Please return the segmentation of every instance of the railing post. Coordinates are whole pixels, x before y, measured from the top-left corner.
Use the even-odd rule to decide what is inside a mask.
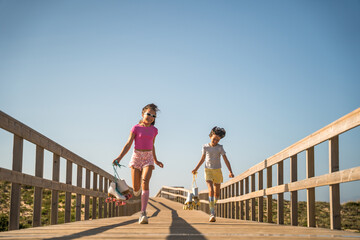
[[[71,222],[71,199],[72,193],[70,192],[66,192],[65,195],[65,223]],[[73,166],[71,161],[67,160],[66,167],[66,184],[72,185],[72,170]]]
[[[267,198],[267,221],[268,223],[272,223],[272,195],[268,195]],[[268,167],[267,168],[267,188],[271,188],[272,186],[272,166]]]
[[[263,197],[259,197],[258,200],[258,220],[259,222],[263,222]],[[261,190],[263,189],[263,170],[260,170],[258,173],[258,189]]]
[[[53,225],[57,224],[58,220],[58,206],[59,194],[58,190],[52,190],[51,212],[51,225]],[[60,168],[60,156],[54,153],[53,156],[53,173],[52,180],[58,182],[59,182]]]
[[[279,193],[278,196],[278,200],[277,209],[278,207],[277,214],[277,224],[284,224],[284,193]],[[283,161],[282,161],[278,163],[277,180],[278,186],[283,185],[284,180],[283,173]]]
[[[307,226],[310,227],[315,227],[315,188],[308,188],[307,191]],[[306,163],[307,179],[315,176],[314,154],[314,147],[312,147],[306,150]]]
[[[97,198],[95,197],[93,197],[92,215],[92,219],[96,219],[97,217]],[[97,178],[98,174],[94,172],[93,173],[93,190],[96,191],[97,191],[97,181],[98,183]]]
[[[244,217],[244,201],[240,201],[240,219],[242,219],[243,221]],[[240,180],[240,195],[244,195],[244,180]]]
[[[246,220],[247,220],[251,219],[249,217],[249,200],[247,200],[249,199],[245,200],[245,212]],[[249,192],[249,177],[246,177],[245,180],[245,194],[248,194]]]
[[[234,219],[235,219],[235,203],[233,202],[230,203],[231,207],[231,218]],[[231,189],[230,187],[231,191],[231,196],[229,197],[234,197],[235,195],[235,184],[231,184]]]
[[[290,209],[291,213],[291,225],[293,226],[297,226],[298,224],[298,192],[296,191],[291,191],[290,196],[291,205]],[[290,182],[296,182],[297,180],[297,155],[294,155],[290,157]]]
[[[330,225],[331,229],[341,229],[341,224],[340,207],[341,209],[340,200],[340,189],[339,184],[333,184],[329,186],[330,202]],[[339,138],[340,137],[336,136],[329,140],[329,173],[331,173],[339,171]]]
[[[240,218],[239,215],[240,211],[239,210],[239,202],[238,200],[235,204],[235,219],[239,219]],[[239,196],[239,182],[236,182],[235,187],[235,196]]]
[[[85,198],[85,215],[84,219],[87,220],[89,220],[90,211],[89,207],[90,203],[90,196],[86,195]],[[86,189],[90,189],[90,170],[88,169],[86,169],[85,187]]]
[[[21,194],[21,185],[17,183],[12,183],[11,192],[10,207],[9,226],[9,230],[15,230],[19,229],[20,208]],[[23,138],[20,137],[16,135],[14,135],[13,156],[13,162],[12,169],[13,171],[22,172],[23,156]]]
[[[76,221],[81,221],[81,206],[82,208],[81,199],[81,194],[76,193]],[[78,165],[77,166],[77,187],[82,187],[82,166]]]
[[[251,219],[252,221],[256,221],[255,214],[255,198],[251,198]],[[255,174],[252,174],[251,177],[251,192],[255,192]]]
[[[108,218],[109,217],[108,214],[108,205],[105,201],[104,204],[104,218]],[[108,193],[108,179],[106,178],[104,178],[104,192],[107,193]]]
[[[99,199],[99,207],[98,205],[99,211],[98,209],[99,214],[99,218],[103,218],[103,202],[104,200],[101,196]],[[103,192],[103,176],[99,175],[99,192]]]
[[[39,187],[35,187],[34,198],[33,220],[33,227],[36,227],[41,225],[41,215],[43,188]],[[43,178],[44,155],[44,148],[40,147],[41,146],[36,145],[36,155],[35,172],[35,176],[42,178]]]

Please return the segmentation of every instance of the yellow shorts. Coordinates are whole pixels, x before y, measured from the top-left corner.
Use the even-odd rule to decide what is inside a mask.
[[[211,181],[216,184],[221,184],[223,181],[223,177],[222,172],[220,168],[218,169],[211,169],[205,168],[205,180],[207,181]]]

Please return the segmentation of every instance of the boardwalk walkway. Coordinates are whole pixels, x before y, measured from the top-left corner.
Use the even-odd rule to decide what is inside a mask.
[[[127,217],[119,217],[76,222],[49,226],[18,230],[0,233],[0,240],[5,239],[47,239],[51,240],[60,239],[131,239],[175,239],[245,239],[341,239],[360,239],[360,234],[335,230],[285,226],[247,221],[219,218],[216,223],[209,223],[207,214],[201,211],[188,211],[182,210],[182,205],[163,198],[152,198],[149,202],[148,213],[150,225],[140,225],[137,223],[138,219],[138,214]]]

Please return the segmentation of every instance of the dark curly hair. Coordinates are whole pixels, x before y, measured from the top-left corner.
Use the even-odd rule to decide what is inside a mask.
[[[223,128],[222,128],[215,126],[211,131],[209,135],[210,137],[215,134],[216,135],[220,137],[221,138],[225,137],[226,133],[225,129]]]
[[[153,103],[146,105],[142,110],[142,116],[146,110],[150,109],[156,112],[156,114],[159,110],[160,111],[157,106],[157,105],[154,104]],[[155,125],[155,118],[154,120],[151,124],[151,125]],[[142,118],[139,122],[139,124],[142,123]]]

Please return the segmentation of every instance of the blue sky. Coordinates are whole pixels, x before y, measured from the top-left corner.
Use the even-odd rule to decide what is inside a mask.
[[[164,163],[165,169],[156,169],[151,180],[151,195],[155,194],[162,185],[191,186],[191,171],[201,158],[201,146],[209,141],[208,134],[214,125],[227,129],[227,136],[221,140],[236,176],[242,172],[359,107],[360,71],[360,1],[137,1],[35,1],[0,0],[0,109],[81,156],[111,173],[111,162],[119,154],[127,139],[131,128],[140,119],[142,106],[154,102],[160,107],[156,126],[159,130],[156,145],[158,159]],[[340,137],[340,169],[358,166],[360,161],[360,130],[356,129]],[[11,168],[11,135],[0,129],[0,167]],[[316,176],[328,173],[327,145],[322,143],[316,150]],[[359,183],[341,184],[341,201],[360,199],[360,195],[352,190],[359,187]],[[26,143],[24,157],[24,172],[34,173],[34,146]],[[305,156],[299,154],[299,178],[305,178]],[[328,191],[326,187],[317,189],[317,200],[328,200]],[[198,180],[200,190],[205,189],[202,166]],[[119,173],[130,182],[130,169],[124,169]],[[51,167],[51,155],[47,153],[45,166]],[[127,164],[131,156],[129,152],[122,162]],[[60,179],[65,180],[63,162]],[[228,175],[225,163],[222,172]],[[290,178],[286,172],[285,183]],[[285,171],[289,168],[286,160]],[[51,178],[46,172],[44,177]]]

